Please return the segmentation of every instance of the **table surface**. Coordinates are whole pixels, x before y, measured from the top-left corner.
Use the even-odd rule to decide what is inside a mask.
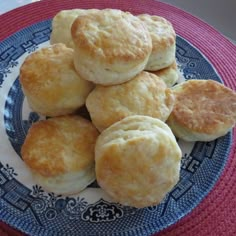
[[[200,207],[197,207],[191,215],[189,215],[179,222],[177,226],[172,226],[168,229],[160,234],[162,236],[166,235],[171,236],[182,235],[186,235],[186,229],[193,227],[192,219],[196,218],[195,223],[201,224],[201,228],[206,228],[205,235],[211,236],[216,235],[230,236],[236,235],[236,226],[233,227],[236,223],[235,219],[236,217],[235,211],[236,207],[236,198],[232,198],[232,199],[227,206],[227,209],[222,208],[226,206],[224,201],[223,205],[224,198],[229,200],[227,195],[219,197],[222,189],[227,187],[229,192],[230,187],[231,189],[230,196],[236,195],[236,188],[231,187],[233,183],[232,179],[236,172],[236,161],[231,158],[227,171],[222,175],[225,180],[223,184],[222,182],[217,183],[217,188],[207,199],[202,202]],[[172,4],[185,10],[199,17],[208,23],[212,25],[224,35],[229,38],[235,43],[236,37],[232,32],[236,33],[234,28],[230,28],[229,25],[224,28],[225,22],[230,21],[230,19],[225,20],[223,16],[221,23],[219,23],[221,19],[218,17],[217,19],[208,15],[206,11],[199,13],[199,9],[196,9],[196,5],[192,1],[176,0],[166,0],[161,2],[166,2]],[[0,14],[2,14],[13,9],[40,0],[0,0]],[[0,226],[0,235],[2,236],[12,235],[17,236],[22,234],[14,230],[9,228],[6,225],[2,224]],[[222,212],[221,217],[221,221],[212,224],[211,228],[206,226],[211,220],[208,218],[217,218],[217,213],[216,207],[220,207]],[[211,210],[210,216],[204,211],[208,206]],[[197,230],[195,233],[191,233],[191,236],[199,235]],[[224,14],[227,15],[227,10],[224,7]],[[212,206],[210,208],[208,203],[211,202]],[[235,86],[236,83],[232,82],[232,86]],[[235,157],[235,152],[230,155]],[[228,220],[229,213],[232,217]],[[201,231],[201,235],[204,235],[202,229]],[[183,5],[183,2],[188,3],[188,4]],[[232,72],[235,76],[236,76],[236,72]],[[230,168],[230,164],[235,167]],[[188,227],[183,227],[183,225],[188,225]],[[232,6],[228,4],[225,4],[229,7]],[[198,230],[197,226],[193,226]],[[8,234],[4,234],[5,230]],[[1,231],[1,226],[4,231]],[[230,14],[227,16],[230,17]],[[230,1],[226,2],[229,3]]]

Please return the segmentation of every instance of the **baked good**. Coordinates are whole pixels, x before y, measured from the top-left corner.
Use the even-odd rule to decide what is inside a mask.
[[[189,80],[173,87],[173,91],[176,98],[174,108],[167,121],[173,132],[177,137],[187,141],[211,141],[226,134],[235,124],[236,120],[236,93],[222,84],[212,80]]]
[[[87,120],[75,115],[70,115],[68,116],[55,117],[47,120],[42,120],[33,124],[29,130],[21,150],[22,158],[31,171],[36,182],[48,191],[58,194],[73,194],[82,190],[95,180],[95,171],[94,148],[98,133],[94,126]]]
[[[74,48],[73,39],[72,41],[71,32],[71,26],[73,22],[79,15],[83,15],[88,14],[92,12],[99,11],[98,9],[87,9],[89,10],[81,9],[71,9],[69,10],[62,10],[57,13],[53,18],[52,23],[52,31],[50,37],[50,42],[51,44],[60,43],[64,43],[67,47]]]
[[[123,83],[131,79],[136,75],[143,70],[147,62],[152,49],[152,44],[150,35],[144,23],[135,16],[128,12],[124,12],[120,10],[112,9],[104,9],[97,12],[82,16],[77,17],[73,23],[71,29],[72,38],[75,46],[74,61],[75,68],[82,78],[94,82],[95,84],[110,85]]]
[[[143,71],[130,81],[122,84],[110,86],[105,86],[97,85],[95,89],[89,94],[86,100],[86,105],[93,123],[99,131],[101,131],[118,121],[129,115],[146,115],[158,118],[164,121],[167,119],[173,108],[175,99],[171,90],[167,88],[163,80],[157,76],[151,73]]]
[[[161,69],[157,71],[155,71],[151,72],[158,76],[162,79],[163,79],[167,86],[167,87],[171,87],[178,81],[180,74],[180,72],[178,70],[176,61],[174,61],[171,65],[165,68]]]
[[[165,123],[158,119],[146,116],[135,115],[127,117],[111,126],[102,132],[98,138],[95,147],[95,168],[97,181],[101,188],[111,196],[113,200],[122,204],[139,208],[155,205],[161,202],[164,197],[175,185],[179,179],[181,155],[181,151],[170,128]]]
[[[176,43],[176,34],[172,25],[168,20],[160,16],[151,15],[147,14],[140,14],[142,15],[138,15],[138,18],[142,20],[146,25],[150,33],[152,40],[152,52],[150,56],[147,64],[145,68],[145,70],[154,71],[159,70],[165,68],[169,66],[175,61]]]
[[[68,48],[63,44],[55,44],[48,47],[42,48],[29,55],[25,60],[20,69],[20,82],[25,95],[31,108],[40,114],[47,116],[56,116],[69,114],[74,112],[85,103],[85,100],[90,91],[94,88],[93,84],[81,78],[75,71],[73,63],[73,49]]]

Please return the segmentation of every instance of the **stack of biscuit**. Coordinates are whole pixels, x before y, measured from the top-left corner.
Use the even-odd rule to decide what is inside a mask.
[[[236,93],[215,81],[188,81],[173,87],[179,76],[175,57],[176,43],[176,34],[170,22],[163,17],[144,14],[136,16],[116,9],[90,10],[75,9],[61,11],[53,18],[50,47],[40,49],[27,57],[20,70],[20,81],[25,95],[32,109],[41,114],[52,118],[32,124],[22,148],[22,157],[39,183],[48,190],[60,194],[69,194],[81,191],[96,178],[98,183],[115,201],[125,205],[141,208],[158,204],[179,180],[181,152],[175,137],[190,141],[208,141],[222,136],[234,126],[236,119]],[[92,120],[87,120],[81,117],[78,110],[85,105]]]

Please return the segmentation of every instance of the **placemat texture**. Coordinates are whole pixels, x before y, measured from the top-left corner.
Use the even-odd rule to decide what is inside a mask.
[[[164,17],[171,21],[178,35],[186,39],[203,53],[216,69],[226,85],[235,90],[236,88],[236,46],[213,28],[201,20],[173,6],[152,0],[134,0],[130,1],[108,0],[99,1],[93,0],[43,0],[13,10],[0,16],[0,41],[23,28],[40,21],[51,18],[61,9],[82,8],[117,8],[123,10],[130,11],[134,14],[146,13],[159,15]],[[236,235],[236,140],[236,129],[233,130],[233,143],[228,161],[221,177],[212,190],[192,212],[173,225],[154,236],[162,236],[166,235],[171,236],[196,236],[207,236],[231,236]],[[23,234],[0,221],[0,236],[11,235],[22,236]]]

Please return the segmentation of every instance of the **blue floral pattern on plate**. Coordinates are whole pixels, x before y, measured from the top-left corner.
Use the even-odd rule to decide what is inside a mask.
[[[72,196],[62,196],[46,192],[31,180],[29,171],[25,167],[20,155],[20,150],[28,130],[32,124],[42,118],[28,108],[18,80],[19,68],[26,55],[41,47],[48,42],[51,30],[51,19],[31,26],[18,32],[0,43],[0,90],[1,122],[0,131],[4,137],[1,144],[0,173],[0,219],[30,235],[106,235],[149,235],[169,226],[188,213],[209,193],[219,177],[226,163],[231,143],[231,133],[212,142],[185,143],[179,139],[180,146],[183,152],[180,181],[158,206],[149,207],[142,209],[128,207],[113,203],[102,191],[95,182],[89,186],[88,192]],[[222,82],[214,68],[197,49],[178,35],[176,57],[180,70],[186,79],[210,79]]]

